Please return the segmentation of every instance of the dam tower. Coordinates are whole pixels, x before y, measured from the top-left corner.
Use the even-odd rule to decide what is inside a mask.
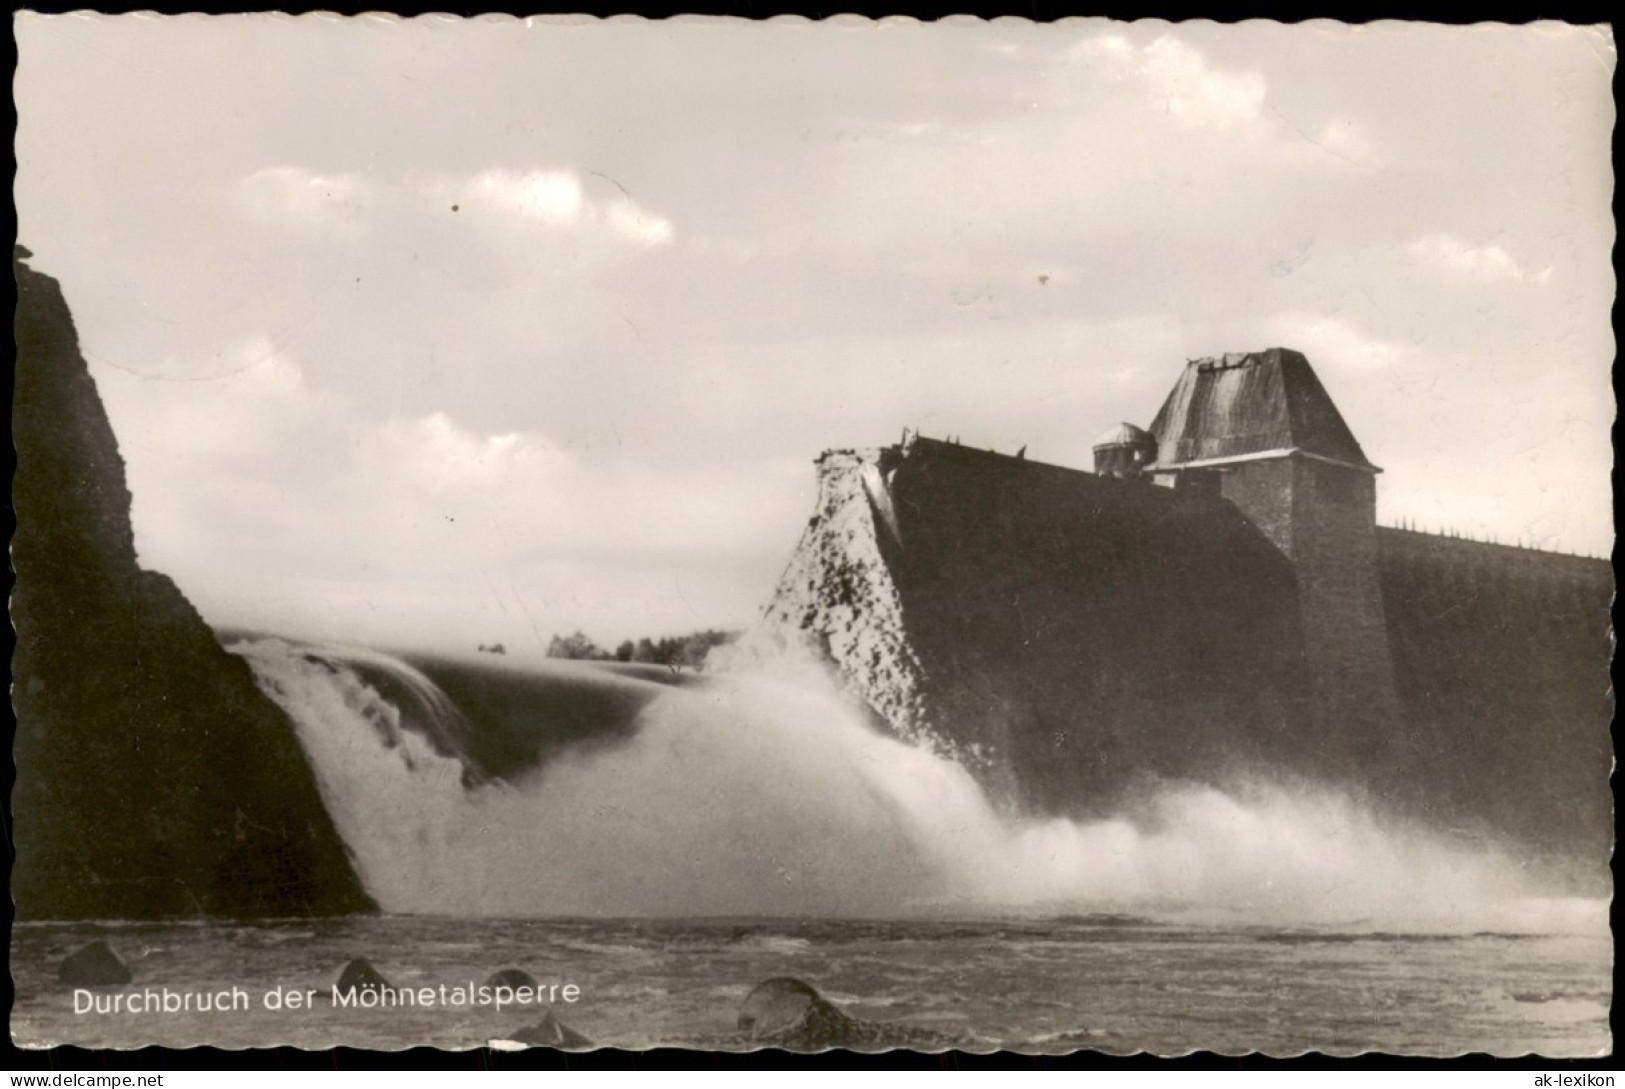
[[[1375,501],[1376,466],[1370,462],[1305,357],[1287,348],[1191,359],[1149,429],[1158,442],[1155,461],[1144,470],[1161,484],[1222,496],[1234,504],[1291,562],[1296,578],[1310,720],[1328,732],[1327,746],[1359,763],[1382,754],[1399,739],[1401,716],[1379,577]]]

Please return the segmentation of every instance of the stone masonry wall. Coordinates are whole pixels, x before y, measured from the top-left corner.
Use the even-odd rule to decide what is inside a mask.
[[[1401,718],[1377,566],[1375,528],[1375,481],[1372,475],[1305,459],[1295,460],[1293,559],[1297,571],[1306,658],[1318,721],[1331,727],[1327,744],[1337,750],[1352,768],[1377,769],[1391,767],[1398,751]]]
[[[1292,562],[1298,586],[1309,702],[1307,717],[1323,731],[1328,763],[1351,773],[1388,764],[1398,752],[1401,717],[1395,689],[1376,560],[1374,480],[1370,474],[1295,456],[1240,463],[1222,476],[1222,490]]]
[[[1607,561],[1533,551],[1382,527],[1377,532],[1379,572],[1406,731],[1405,759],[1422,806],[1504,831],[1541,848],[1605,862],[1611,845],[1612,799],[1608,781],[1612,762],[1610,677],[1612,572]]]

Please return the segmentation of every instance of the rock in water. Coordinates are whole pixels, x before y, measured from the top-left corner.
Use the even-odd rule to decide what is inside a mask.
[[[737,1025],[753,1043],[795,1050],[814,1050],[853,1046],[861,1035],[858,1025],[828,1002],[812,987],[798,979],[781,977],[765,981],[751,991],[740,1010]]]
[[[346,965],[334,987],[334,992],[347,992],[384,991],[392,989],[391,985],[365,957],[354,959]]]
[[[61,982],[76,986],[107,986],[129,984],[133,978],[127,967],[104,941],[96,941],[80,948],[65,958],[59,967],[58,977]]]
[[[537,981],[527,973],[515,968],[506,968],[491,975],[486,981],[486,985],[492,988],[505,987],[516,990],[521,987],[526,987],[534,989],[538,986]]]
[[[821,996],[815,988],[797,978],[779,977],[763,982],[751,991],[739,1011],[738,1026],[752,1044],[795,1051],[818,1051],[835,1048],[863,1051],[903,1048],[938,1051],[954,1043],[942,1034],[915,1026],[867,1022],[849,1017]]]
[[[167,576],[139,568],[135,549],[124,465],[58,282],[22,263],[27,251],[17,251],[13,439],[19,457],[12,492],[18,523],[11,550],[18,581],[11,603],[17,643],[13,660],[17,782],[12,798],[17,855],[12,875],[13,900],[21,918],[268,917],[350,913],[372,908],[321,799],[313,772],[285,714],[260,692],[245,661],[223,649],[197,612]]]
[[[548,1047],[567,1050],[587,1049],[595,1046],[592,1041],[560,1022],[550,1011],[536,1024],[515,1032],[507,1040],[527,1046]]]

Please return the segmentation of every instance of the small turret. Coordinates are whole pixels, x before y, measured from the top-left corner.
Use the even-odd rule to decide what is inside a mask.
[[[1097,475],[1124,478],[1134,478],[1140,476],[1146,466],[1154,462],[1157,451],[1157,440],[1150,432],[1128,423],[1122,423],[1104,435],[1093,445],[1094,471]]]

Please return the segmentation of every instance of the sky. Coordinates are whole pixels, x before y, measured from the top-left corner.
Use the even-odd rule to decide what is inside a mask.
[[[1148,424],[1188,358],[1281,345],[1306,353],[1370,458],[1381,466],[1378,519],[1602,556],[1611,549],[1612,36],[1605,28],[1209,23],[642,20],[23,15],[15,17],[19,239],[63,286],[128,467],[141,562],[171,575],[211,622],[331,639],[467,649],[479,641],[539,652],[554,633],[581,629],[600,642],[748,624],[766,602],[813,508],[819,451],[895,442],[903,428],[1085,469],[1093,441],[1119,421]]]

